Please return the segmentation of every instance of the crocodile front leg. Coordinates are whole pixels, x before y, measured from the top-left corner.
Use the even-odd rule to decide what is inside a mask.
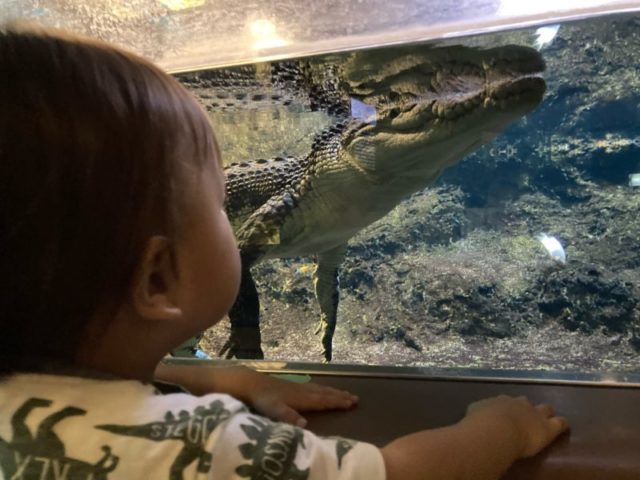
[[[335,330],[337,318],[337,312],[339,301],[339,284],[338,269],[343,259],[346,248],[346,244],[319,254],[317,260],[317,265],[314,275],[314,284],[316,297],[320,306],[321,314],[320,321],[315,334],[322,333],[323,354],[327,362],[331,361],[332,357],[332,341]]]
[[[261,338],[259,320],[259,296],[250,269],[253,262],[243,255],[242,260],[242,272],[240,288],[236,300],[229,313],[231,324],[231,333],[229,338],[223,346],[218,355],[228,359],[233,358],[263,359],[264,355],[261,346]]]

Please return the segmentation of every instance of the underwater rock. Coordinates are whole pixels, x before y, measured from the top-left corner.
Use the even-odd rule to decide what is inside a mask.
[[[373,336],[373,340],[376,342],[382,342],[386,338],[390,338],[396,341],[399,341],[403,343],[408,347],[418,352],[422,352],[422,348],[412,337],[408,335],[406,331],[403,327],[395,325],[390,326],[386,327],[381,331]]]
[[[630,334],[632,329],[640,320],[640,303],[632,284],[613,278],[601,271],[598,266],[587,264],[556,271],[541,279],[540,286],[543,293],[541,299],[538,303],[540,310],[549,317],[559,322],[570,331],[579,331],[590,334],[601,329],[605,334],[623,333]]]
[[[360,300],[364,300],[365,296],[364,291],[372,289],[375,284],[375,274],[365,265],[356,265],[343,268],[340,274],[340,284],[341,290],[346,291],[354,295]]]

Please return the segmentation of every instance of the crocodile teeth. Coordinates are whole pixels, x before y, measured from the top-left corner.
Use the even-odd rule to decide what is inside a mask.
[[[465,104],[461,103],[458,103],[454,108],[453,110],[456,116],[459,116],[463,114],[466,110]]]

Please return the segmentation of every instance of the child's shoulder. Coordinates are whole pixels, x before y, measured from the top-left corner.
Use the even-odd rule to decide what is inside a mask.
[[[3,419],[11,411],[35,410],[37,404],[40,415],[53,408],[71,408],[84,411],[83,416],[99,419],[117,418],[124,422],[145,419],[149,421],[157,421],[162,418],[181,417],[192,414],[201,414],[214,408],[223,409],[231,414],[247,410],[244,404],[225,394],[213,394],[202,396],[195,396],[171,384],[154,384],[99,375],[84,372],[71,375],[67,373],[61,374],[15,374],[0,381],[0,407]]]
[[[68,478],[96,478],[107,478],[107,474],[115,470],[123,478],[168,478],[167,472],[179,467],[197,468],[179,463],[185,449],[195,448],[199,462],[204,466],[210,465],[214,439],[213,431],[236,413],[245,411],[244,405],[227,395],[210,395],[199,397],[186,393],[163,394],[153,385],[135,381],[66,375],[36,374],[17,374],[0,381],[0,478],[17,478],[18,472],[26,472],[28,478],[49,478],[48,469],[68,473]],[[150,448],[155,452],[151,457],[146,455]],[[140,458],[154,458],[148,461]]]

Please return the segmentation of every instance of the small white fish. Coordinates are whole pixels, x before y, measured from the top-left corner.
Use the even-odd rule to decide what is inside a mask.
[[[538,28],[535,33],[537,37],[535,41],[535,47],[540,50],[547,45],[551,43],[557,34],[561,25],[555,25],[551,25]]]
[[[640,187],[640,173],[635,173],[633,174],[629,174],[629,186],[632,187]]]
[[[554,237],[543,233],[536,236],[536,239],[540,241],[551,257],[559,261],[564,264],[566,263],[566,255],[561,243]]]

